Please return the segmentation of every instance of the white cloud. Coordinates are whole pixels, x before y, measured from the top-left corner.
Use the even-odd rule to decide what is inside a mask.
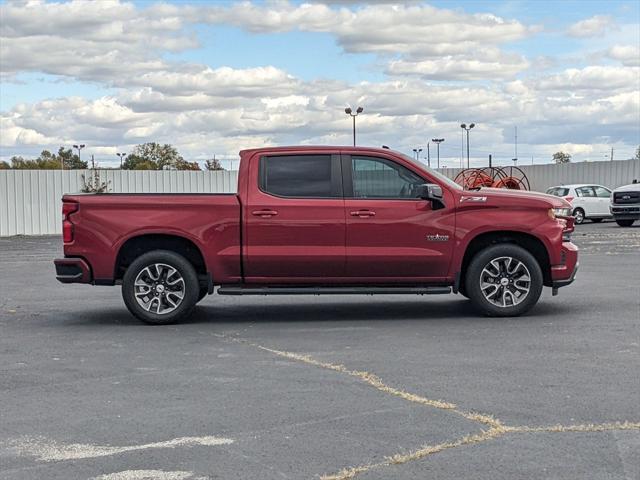
[[[636,45],[615,45],[607,50],[606,54],[609,58],[620,61],[623,65],[628,66],[640,66],[640,46]]]
[[[554,62],[549,59],[533,59],[503,50],[504,45],[533,33],[537,28],[488,14],[476,15],[422,5],[364,5],[351,8],[286,3],[212,5],[154,4],[141,8],[134,4],[77,1],[59,4],[32,2],[25,6],[2,4],[0,53],[3,73],[42,72],[118,88],[111,95],[92,100],[79,97],[60,98],[20,104],[0,114],[0,147],[6,152],[28,147],[53,149],[79,141],[88,144],[87,154],[111,156],[148,140],[175,144],[187,159],[204,159],[214,154],[234,156],[239,149],[274,144],[351,143],[350,119],[343,113],[345,105],[364,105],[365,111],[358,119],[358,134],[362,144],[385,145],[406,149],[423,146],[432,135],[447,138],[441,149],[442,157],[459,155],[460,122],[476,122],[472,143],[478,155],[511,155],[513,125],[518,124],[523,148],[546,152],[558,145],[601,145],[605,137],[624,146],[637,143],[640,112],[640,72],[637,49],[624,39],[600,47],[602,53],[621,64],[568,68],[549,74],[544,70]],[[278,67],[266,65],[238,68],[173,61],[163,54],[198,45],[189,28],[195,23],[232,24],[253,32],[301,31],[330,33],[347,53],[373,52],[380,63],[385,63],[389,79],[375,82],[348,82],[332,79],[305,81]]]
[[[616,27],[613,18],[609,15],[596,15],[587,19],[579,21],[569,27],[567,34],[573,37],[590,37],[603,36],[608,31]]]
[[[563,90],[575,92],[586,90],[600,90],[607,91],[636,89],[640,89],[640,68],[632,67],[596,66],[589,66],[581,69],[572,68],[564,70],[562,73],[548,76],[540,79],[536,83],[538,88],[542,90]]]
[[[486,48],[476,54],[472,55],[445,56],[432,59],[417,61],[398,60],[390,62],[386,72],[392,75],[418,75],[424,78],[439,80],[467,80],[500,79],[513,77],[531,65],[522,55],[512,54],[505,54],[497,49]]]

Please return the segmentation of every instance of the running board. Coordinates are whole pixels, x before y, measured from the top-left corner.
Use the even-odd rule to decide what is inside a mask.
[[[395,287],[368,287],[366,286],[356,287],[281,287],[221,286],[216,292],[221,295],[297,295],[301,294],[320,295],[326,294],[335,295],[346,294],[350,295],[357,294],[417,294],[421,295],[430,294],[447,294],[451,293],[451,287],[449,286]]]

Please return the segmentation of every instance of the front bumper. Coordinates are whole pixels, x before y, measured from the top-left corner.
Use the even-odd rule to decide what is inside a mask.
[[[563,242],[561,255],[563,262],[559,265],[553,265],[551,268],[551,285],[554,295],[556,294],[558,288],[569,285],[574,281],[579,267],[578,256],[578,247],[570,242]]]
[[[628,205],[624,206],[610,205],[610,211],[613,216],[615,220],[636,220],[640,219],[640,205]]]
[[[55,259],[54,263],[56,270],[56,279],[62,283],[92,283],[92,275],[90,267],[84,259],[80,258],[64,258],[62,259]]]

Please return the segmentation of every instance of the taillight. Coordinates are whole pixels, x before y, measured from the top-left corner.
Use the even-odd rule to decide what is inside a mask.
[[[567,196],[563,198],[570,203],[571,203],[574,198],[573,196]]]
[[[63,217],[63,223],[62,227],[63,237],[63,243],[69,243],[73,241],[74,232],[74,228],[72,223],[69,218],[69,215],[77,211],[79,207],[78,203],[72,202],[63,201],[62,213]]]

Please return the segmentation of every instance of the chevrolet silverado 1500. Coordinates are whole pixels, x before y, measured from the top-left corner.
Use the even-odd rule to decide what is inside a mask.
[[[578,250],[569,238],[574,226],[569,203],[560,198],[539,193],[486,188],[466,191],[447,178],[400,153],[388,149],[339,147],[280,147],[241,151],[237,194],[77,194],[62,197],[64,258],[55,260],[57,279],[64,283],[121,284],[124,302],[133,315],[150,324],[166,324],[185,318],[205,295],[296,294],[426,294],[459,293],[469,298],[480,313],[497,316],[517,316],[536,305],[544,285],[556,289],[572,282],[578,267]]]

